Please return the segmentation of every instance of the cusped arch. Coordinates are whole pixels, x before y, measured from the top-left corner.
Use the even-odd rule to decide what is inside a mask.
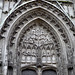
[[[35,1],[32,2],[28,2],[29,3],[24,4],[17,8],[13,13],[14,13],[14,14],[9,16],[8,20],[10,20],[11,21],[12,19],[10,19],[12,17],[13,18],[15,13],[15,14],[16,17],[16,13],[22,14],[23,9],[24,11],[28,11],[29,10],[29,7],[32,10],[32,8],[34,4],[34,8],[36,8],[36,7],[41,7],[42,9],[44,8],[46,8],[52,12],[55,12],[55,14],[58,13],[57,15],[59,15],[59,16],[61,15],[61,16],[63,16],[62,18],[67,15],[64,15],[64,13],[52,4],[47,2],[47,1],[40,1],[40,3]],[[12,23],[12,26],[10,28],[12,28],[12,26],[14,27]],[[61,11],[63,14],[61,14]],[[56,9],[58,9],[58,11]],[[65,19],[68,20],[68,19]],[[7,24],[4,24],[7,25]],[[9,36],[10,34],[8,35]],[[31,4],[33,4],[31,5]],[[42,8],[42,7],[44,7]],[[21,8],[23,8],[21,9]],[[68,33],[67,34],[68,35]],[[45,5],[44,5],[45,4]],[[49,9],[48,8],[49,8]],[[28,9],[28,10],[27,10]],[[47,10],[46,10],[47,11]],[[60,13],[59,13],[60,12]],[[54,15],[54,14],[53,14]],[[64,15],[64,16],[63,15]],[[6,23],[6,22],[5,22]],[[64,26],[65,27],[65,26]],[[65,29],[65,28],[64,28]],[[9,31],[10,32],[10,31]],[[67,31],[68,32],[68,31]],[[70,36],[70,35],[69,35]],[[69,39],[70,40],[70,39]],[[73,44],[72,45],[73,45]]]
[[[35,21],[39,21],[38,20],[42,23],[45,23],[47,28],[50,29],[48,30],[52,29],[57,37],[55,38],[60,39],[62,40],[59,34],[58,35],[58,31],[54,28],[53,27],[53,26],[48,23],[50,22],[48,22],[44,19],[40,17],[37,17],[33,19],[26,24],[24,26],[20,31],[17,36],[16,39],[15,46],[16,48],[14,49],[17,49],[20,39],[21,37],[22,39],[23,34],[26,30],[30,28],[29,24],[30,25],[32,26],[31,23],[34,23],[35,25]],[[62,48],[62,44],[60,40],[59,39],[60,43],[60,44]],[[49,26],[51,28],[48,28]],[[47,26],[48,26],[48,27],[47,27]]]

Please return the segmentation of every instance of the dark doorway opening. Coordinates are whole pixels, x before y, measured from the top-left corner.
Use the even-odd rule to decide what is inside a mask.
[[[56,71],[51,69],[47,69],[49,70],[44,70],[42,74],[43,75],[57,75]]]
[[[13,75],[13,68],[10,66],[8,66],[8,75]]]
[[[36,71],[34,70],[28,69],[24,69],[26,70],[22,70],[22,75],[37,75]]]

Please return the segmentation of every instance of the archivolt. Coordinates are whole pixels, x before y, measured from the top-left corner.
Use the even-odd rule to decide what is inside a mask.
[[[19,32],[16,32],[17,28],[19,31],[23,26],[24,24],[28,22],[32,19],[33,19],[38,16],[38,17],[42,17],[43,18],[47,20],[45,21],[49,21],[55,28],[56,26],[56,30],[57,28],[58,30],[61,34],[61,36],[62,36],[64,41],[66,42],[64,43],[69,43],[69,39],[67,35],[65,35],[69,33],[67,32],[69,31],[65,32],[67,29],[66,30],[65,26],[63,26],[62,22],[55,16],[51,13],[53,12],[49,12],[45,9],[41,7],[37,7],[37,8],[32,9],[34,10],[28,11],[28,12],[21,15],[13,24],[9,31],[9,35],[8,36],[11,36],[10,40],[11,38],[10,42],[12,39],[11,39],[12,37],[14,41],[15,37],[13,38],[15,32],[17,33]],[[14,31],[14,32],[11,31],[15,30]],[[36,11],[37,11],[37,12],[36,13]],[[46,13],[46,11],[47,11],[47,12]],[[15,23],[16,23],[16,24],[15,25]],[[60,25],[61,25],[61,26],[60,27]],[[13,35],[10,35],[11,34]],[[10,37],[8,37],[8,38],[9,38]],[[9,41],[9,40],[8,39],[8,41]],[[11,44],[12,44],[12,43],[11,42]]]
[[[67,17],[66,15],[64,15],[64,13],[53,5],[52,4],[45,1],[40,1],[40,2],[37,2],[37,1],[32,1],[22,5],[16,9],[15,9],[16,10],[9,15],[9,17],[6,19],[6,21],[4,22],[4,24],[1,30],[1,35],[3,37],[2,34],[7,31],[9,32],[13,30],[13,27],[15,30],[16,28],[21,28],[19,26],[15,24],[16,23],[18,24],[17,22],[17,20],[19,20],[20,21],[20,19],[18,19],[20,15],[20,18],[23,17],[21,16],[24,13],[26,14],[26,12],[28,13],[28,12],[31,12],[29,10],[35,9],[35,8],[39,8],[39,7],[43,9],[46,10],[47,12],[50,13],[51,15],[56,16],[56,17],[59,16],[59,18],[60,20],[57,21],[60,21],[62,19],[62,23],[64,23],[69,26],[66,26],[63,24],[64,26],[63,26],[64,28],[63,29],[64,29],[64,33],[65,31],[68,32],[68,31],[66,31],[66,29],[68,30],[68,28],[73,29],[72,31],[74,31],[74,26],[72,23]],[[65,35],[64,34],[61,34],[62,36],[65,37]],[[60,27],[59,31],[62,31]],[[65,40],[67,40],[67,39],[64,39],[64,41],[66,42]],[[10,34],[7,37],[10,36]],[[27,19],[25,19],[27,21]],[[22,23],[22,22],[19,22]],[[10,26],[10,27],[7,26]],[[15,37],[12,37],[15,38]],[[47,11],[47,10],[49,10]],[[48,15],[48,16],[50,16]],[[65,21],[63,22],[63,21]],[[66,27],[66,29],[65,28]],[[9,31],[9,30],[11,30]],[[49,12],[48,11],[49,11]],[[24,16],[24,15],[23,16]],[[57,18],[58,19],[58,18]],[[52,19],[53,20],[53,19]],[[11,25],[10,24],[11,24]],[[13,24],[14,24],[14,25]],[[15,26],[14,25],[15,25]],[[7,27],[8,27],[8,28]],[[6,29],[7,28],[7,29]],[[9,29],[8,28],[9,28]],[[11,29],[12,28],[12,29]],[[7,29],[8,29],[8,30]],[[11,32],[12,33],[12,32]],[[16,32],[15,32],[16,33]],[[67,34],[68,35],[68,34]],[[69,35],[70,36],[70,35]],[[66,37],[67,38],[67,37]],[[13,43],[12,44],[13,44]]]
[[[55,28],[53,28],[53,26],[48,22],[46,20],[40,17],[37,17],[31,20],[26,24],[22,28],[19,32],[16,38],[15,47],[18,47],[19,44],[20,42],[23,41],[23,38],[25,38],[23,36],[25,32],[30,28],[32,27],[32,24],[31,23],[33,23],[34,26],[36,21],[41,21],[39,22],[42,25],[43,22],[45,26],[44,27],[45,27],[52,32],[52,35],[54,37],[55,43],[58,43],[59,41],[61,42],[60,40],[57,39],[61,39],[60,35],[56,33],[58,33],[58,31]],[[20,40],[22,40],[20,41]],[[60,38],[59,37],[60,37]],[[61,44],[61,43],[60,44]],[[62,45],[61,45],[62,46]]]
[[[33,1],[29,2],[25,4],[22,5],[16,9],[15,8],[15,12],[14,10],[5,21],[5,22],[2,28],[10,26],[6,23],[9,22],[14,19],[12,18],[15,18],[15,15],[17,18],[17,14],[20,14],[24,11],[26,11],[32,8],[37,6],[41,6],[48,9],[49,10],[53,12],[66,21],[66,25],[67,24],[71,27],[73,27],[74,26],[71,21],[65,16],[67,15],[63,15],[65,14],[60,10],[50,3],[45,1],[35,2],[37,1]],[[71,23],[69,23],[70,21]],[[74,31],[74,30],[73,29],[73,31]]]
[[[38,1],[33,1],[29,2],[25,4],[22,5],[13,11],[8,17],[5,21],[2,28],[1,29],[1,35],[0,33],[1,38],[6,37],[6,41],[7,45],[5,46],[8,46],[9,44],[9,48],[11,45],[12,47],[15,42],[14,40],[18,40],[16,38],[17,34],[17,32],[19,36],[19,32],[18,31],[22,29],[23,29],[23,28],[25,24],[26,23],[33,19],[37,17],[37,16],[40,17],[46,21],[44,22],[48,21],[46,22],[51,22],[49,23],[53,26],[53,30],[55,27],[55,30],[58,30],[58,35],[59,33],[61,37],[59,38],[64,39],[62,40],[66,43],[64,44],[69,44],[70,47],[73,46],[72,41],[70,38],[71,37],[70,35],[70,31],[71,33],[73,32],[74,37],[75,35],[75,29],[73,24],[64,13],[52,4],[45,1],[41,1],[37,2]],[[3,37],[4,32],[6,32],[8,33],[4,36]],[[16,33],[16,37],[15,35]]]

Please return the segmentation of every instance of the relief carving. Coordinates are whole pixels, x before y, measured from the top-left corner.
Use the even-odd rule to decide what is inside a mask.
[[[71,49],[70,47],[67,53],[68,59],[68,67],[71,67],[73,64],[73,57],[74,49],[73,48]]]
[[[51,64],[56,64],[56,53],[54,45],[53,38],[55,40],[56,39],[54,35],[51,35],[51,31],[50,34],[48,29],[47,31],[47,28],[39,22],[37,26],[37,23],[32,25],[33,26],[29,26],[31,27],[25,31],[27,32],[23,31],[22,36],[23,34],[22,38],[20,36],[20,39],[23,39],[20,41],[22,41],[21,44],[22,49],[18,50],[21,51],[18,53],[21,53],[21,61],[19,62],[24,63],[36,63],[37,67],[41,66],[39,67],[41,67],[43,63],[46,63],[44,62]],[[20,42],[19,40],[19,42],[18,45]]]

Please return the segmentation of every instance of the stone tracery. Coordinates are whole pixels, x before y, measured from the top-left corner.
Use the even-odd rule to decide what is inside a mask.
[[[34,63],[38,60],[36,60],[37,56],[37,51],[35,52],[36,51],[32,49],[34,49],[33,47],[35,44],[36,50],[40,47],[40,50],[42,50],[42,56],[41,56],[42,58],[42,62],[45,63],[47,63],[55,64],[55,61],[54,63],[52,62],[54,61],[50,62],[50,58],[51,60],[49,52],[48,53],[47,55],[47,53],[48,49],[52,47],[49,46],[55,43],[55,45],[54,45],[56,49],[54,50],[57,50],[57,53],[59,60],[60,61],[64,63],[63,60],[64,62],[64,60],[61,54],[61,49],[60,51],[61,47],[59,46],[60,42],[55,38],[58,36],[54,36],[51,32],[50,35],[53,37],[51,37],[53,42],[52,43],[48,43],[49,40],[48,38],[50,37],[46,37],[44,36],[46,36],[50,34],[45,35],[45,33],[43,34],[44,33],[40,33],[43,37],[45,37],[45,38],[43,38],[39,35],[38,36],[38,32],[34,35],[31,33],[32,31],[30,30],[33,30],[34,33],[39,28],[43,28],[38,26],[37,29],[35,27],[37,26],[33,26],[33,29],[30,28],[29,30],[21,30],[24,29],[25,25],[29,23],[27,22],[29,22],[38,18],[38,17],[48,23],[56,30],[58,30],[58,34],[62,37],[60,37],[64,42],[65,45],[68,45],[68,43],[70,47],[69,50],[71,50],[71,46],[70,39],[68,36],[67,30],[65,30],[65,28],[63,28],[67,26],[62,26],[65,24],[62,24],[58,21],[59,19],[58,20],[57,15],[59,15],[59,18],[63,20],[63,21],[60,22],[66,21],[65,22],[66,25],[68,25],[68,28],[66,28],[67,29],[70,28],[74,33],[74,27],[71,25],[69,25],[73,23],[69,23],[69,21],[67,17],[66,19],[63,13],[61,13],[60,9],[59,11],[55,9],[58,9],[53,6],[49,4],[47,4],[44,2],[40,3],[42,2],[39,3],[34,1],[33,4],[31,1],[30,4],[28,3],[18,8],[13,12],[15,14],[11,15],[10,16],[8,20],[7,18],[8,22],[8,24],[6,21],[4,27],[1,32],[2,36],[4,33],[5,31],[6,33],[6,28],[8,29],[9,27],[9,30],[7,31],[14,30],[14,31],[8,33],[9,37],[8,41],[9,41],[8,45],[9,49],[8,47],[9,51],[11,47],[12,48],[13,46],[19,47],[21,46],[22,48],[15,51],[17,52],[14,52],[18,54],[19,57],[20,55],[20,52],[22,52],[18,50],[21,50],[23,51],[21,54],[23,55],[23,58],[22,63],[27,62],[28,63],[32,62],[30,63]],[[33,38],[34,40],[35,35],[37,36],[35,40],[39,40],[40,39],[38,38],[45,39],[42,43],[46,44],[44,46],[44,48],[42,48],[43,46],[40,42],[40,40],[39,42],[37,41],[32,41]],[[64,68],[62,65],[62,64],[57,65],[62,68],[63,71]],[[23,31],[28,31],[28,35],[27,35],[25,36],[24,33],[27,34]],[[29,50],[33,50],[33,53],[34,54],[29,53],[32,52]],[[23,38],[28,36],[28,39],[26,38],[27,39]],[[46,54],[45,56],[45,52],[43,52],[44,51],[46,51]],[[71,54],[67,54],[70,55],[67,57],[71,56]],[[15,43],[15,40],[17,40],[17,42]],[[47,45],[45,41],[45,40],[47,41]],[[33,44],[33,42],[37,42],[36,43]],[[31,10],[29,13],[29,9]],[[23,18],[22,13],[24,16]],[[46,12],[43,11],[46,10]],[[49,10],[51,12],[48,12]],[[15,19],[15,20],[12,19],[16,18]],[[33,35],[31,36],[30,36],[31,34]],[[17,43],[17,46],[15,45]],[[27,50],[27,52],[25,52],[25,51]],[[55,55],[54,52],[53,55]],[[11,56],[11,55],[12,54],[8,55]],[[18,58],[17,61],[19,61]],[[33,61],[33,62],[30,61],[34,60]],[[25,14],[23,14],[24,12]],[[46,40],[47,38],[48,40]],[[25,46],[26,44],[26,48]],[[22,49],[23,47],[24,49]],[[47,61],[46,59],[47,57]],[[26,60],[26,62],[24,61]],[[24,9],[21,9],[22,8]],[[48,8],[48,11],[47,10]],[[21,19],[18,19],[19,18]],[[21,32],[22,31],[24,32]],[[26,50],[24,51],[23,50]],[[9,52],[10,54],[10,51]],[[44,61],[45,59],[45,62]]]
[[[48,35],[50,34],[46,32],[46,29],[41,28],[43,27],[37,26],[33,26],[32,30],[31,28],[30,30],[27,35],[27,33],[24,34],[26,34],[24,39],[23,42],[24,40],[23,44],[24,48],[22,52],[22,54],[26,57],[23,57],[23,61],[25,62],[25,60],[28,62],[33,63],[31,62],[36,62],[37,54],[38,56],[38,50],[37,52],[38,49],[36,48],[40,47],[41,53],[42,53],[40,57],[41,58],[42,57],[41,61],[42,59],[42,63],[46,63],[44,62],[49,63],[55,63],[52,61],[52,56],[51,58],[52,54],[54,59],[53,60],[55,59],[54,54],[55,56],[55,52],[53,48],[54,44],[53,46],[53,40],[52,40],[50,35]],[[29,61],[26,60],[27,58],[28,56]],[[50,58],[51,60],[49,60]]]
[[[57,62],[56,62],[55,61],[53,62],[53,61],[55,59],[56,60],[58,59],[58,61],[61,61],[58,58],[60,58],[60,56],[62,57],[61,55],[61,51],[60,50],[61,47],[59,46],[59,43],[57,42],[57,37],[55,37],[56,34],[54,35],[53,30],[52,29],[48,27],[49,30],[46,31],[50,31],[49,33],[50,33],[51,36],[53,40],[56,44],[54,46],[56,46],[53,53],[54,59],[53,60],[51,58],[52,62],[50,62],[50,60],[47,61],[47,63],[49,63],[49,64],[54,64],[54,66],[56,66],[55,64],[57,64]],[[21,42],[23,46],[22,40],[23,41],[24,38],[24,35],[23,34],[25,34],[27,30],[29,31],[30,30],[30,27],[32,28],[34,28],[31,26],[32,25],[30,22],[30,27],[28,26],[29,29],[26,30],[27,27],[25,27],[25,29],[23,30],[23,33],[21,33],[22,35],[20,35],[20,37],[17,43],[18,43],[18,47],[21,47],[20,51],[19,52],[21,52],[22,49]],[[32,21],[35,22],[35,21],[39,21],[40,20],[40,22],[45,24],[43,21],[41,21],[41,19],[37,19],[38,20]],[[48,57],[47,54],[43,56],[43,60],[47,59],[45,57]],[[53,45],[51,42],[50,45]],[[43,63],[46,63],[46,62],[43,61]],[[55,54],[57,57],[55,57]],[[43,28],[45,29],[46,27]],[[53,51],[52,49],[51,51]],[[40,63],[42,63],[39,61]],[[45,66],[46,64],[44,64]],[[38,64],[37,66],[39,66]],[[61,67],[60,65],[59,67]],[[35,25],[35,24],[32,24]],[[52,33],[51,30],[52,30]],[[37,46],[35,45],[35,46]],[[45,48],[45,46],[44,47]],[[54,48],[52,47],[52,48]],[[40,50],[42,50],[40,49]],[[27,54],[29,54],[27,53]],[[56,53],[54,54],[54,53]],[[49,55],[51,55],[49,54]],[[52,58],[52,56],[51,57]],[[41,24],[42,25],[42,24]],[[41,28],[41,27],[40,28]],[[28,35],[27,35],[28,36]],[[56,40],[55,40],[56,39]],[[20,44],[19,43],[20,43]],[[28,43],[27,43],[28,44]],[[58,44],[57,43],[58,43]],[[25,50],[25,49],[24,49]],[[46,50],[46,49],[45,49]],[[40,52],[41,53],[41,52]],[[29,56],[28,56],[29,57]],[[39,59],[40,60],[40,59]],[[39,63],[38,63],[39,64]],[[60,64],[61,65],[61,64]]]
[[[63,28],[59,26],[59,23],[57,23],[55,22],[56,20],[54,18],[53,19],[51,18],[52,16],[51,15],[44,15],[45,12],[42,11],[41,12],[38,12],[36,13],[34,12],[34,13],[30,13],[31,15],[28,15],[26,18],[24,17],[23,22],[21,22],[25,24],[26,21],[25,20],[30,19],[28,21],[34,18],[35,17],[39,16],[43,18],[46,18],[46,21],[48,21],[49,19],[50,23],[52,23],[52,25],[54,25],[58,30],[61,33],[61,36],[65,39],[63,39],[65,43],[68,43],[69,42],[67,37],[69,36],[65,35],[66,33],[65,30],[62,30]],[[18,29],[19,30],[20,29],[20,26],[23,26],[21,23],[19,24],[18,27],[16,28],[16,30]],[[12,34],[18,31],[14,31]],[[16,38],[13,38],[13,40]],[[29,16],[31,16],[30,18]],[[19,26],[19,25],[21,25]],[[41,12],[42,12],[42,13]],[[50,17],[49,17],[50,16]],[[12,35],[13,36],[13,35]],[[12,37],[11,37],[12,38]]]

